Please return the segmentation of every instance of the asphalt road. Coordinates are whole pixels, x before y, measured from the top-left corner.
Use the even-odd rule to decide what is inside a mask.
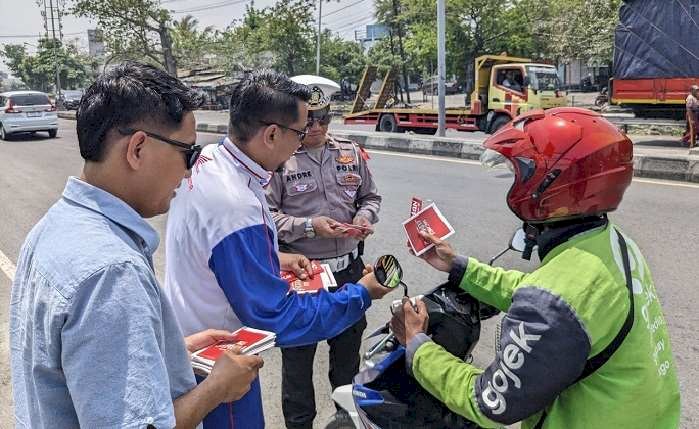
[[[505,206],[504,197],[510,178],[493,176],[471,161],[388,153],[372,152],[370,165],[384,200],[376,233],[367,243],[366,261],[372,261],[381,254],[392,253],[401,260],[411,293],[422,293],[444,280],[445,276],[433,271],[406,252],[400,223],[408,216],[410,200],[413,195],[434,200],[458,232],[451,241],[463,253],[485,260],[505,247],[518,222]],[[699,298],[697,283],[699,276],[699,229],[696,225],[696,214],[699,210],[699,186],[681,183],[635,180],[620,209],[612,218],[636,240],[649,262],[666,315],[679,374],[683,398],[683,428],[699,427],[699,314],[695,308]],[[59,138],[21,137],[9,142],[0,142],[0,158],[3,168],[0,178],[0,251],[15,263],[23,238],[59,196],[69,175],[79,175],[82,166],[73,121],[60,121]],[[11,415],[7,337],[7,307],[10,283],[6,276],[0,272],[0,416],[0,428],[11,427]],[[276,350],[263,354],[266,362],[262,375],[267,423],[270,428],[283,427],[280,405],[280,354]],[[322,344],[316,358],[316,399],[319,409],[316,427],[323,427],[333,409],[327,379],[327,348]],[[494,323],[489,321],[485,325],[475,356],[476,364],[486,364],[492,358]],[[389,318],[388,304],[400,294],[396,294],[374,304],[367,314],[369,330],[381,325]],[[529,270],[537,266],[510,254],[497,261],[499,265]],[[161,279],[164,272],[164,245],[156,253],[156,270]],[[215,143],[221,136],[199,133],[200,143]],[[162,235],[166,219],[161,216],[151,221]]]

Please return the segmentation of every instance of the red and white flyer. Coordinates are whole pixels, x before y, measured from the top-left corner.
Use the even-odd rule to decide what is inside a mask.
[[[319,264],[320,270],[318,273],[314,268],[314,275],[304,280],[298,279],[295,275],[289,276],[282,276],[289,284],[289,293],[294,292],[299,294],[308,293],[316,293],[322,289],[329,290],[327,289],[337,287],[337,284],[329,265],[325,264]]]
[[[276,335],[272,332],[247,327],[243,327],[233,332],[234,339],[230,340],[221,341],[199,350],[193,353],[191,359],[193,367],[208,374],[216,361],[226,350],[231,350],[236,346],[241,348],[241,353],[248,355],[258,354],[275,346]]]
[[[294,272],[290,271],[281,271],[280,274],[281,278],[289,283],[290,283],[299,279]],[[310,277],[312,277],[323,272],[323,269],[319,261],[313,260],[311,262],[312,273],[308,273]]]
[[[436,236],[441,239],[445,239],[452,235],[455,231],[448,221],[442,214],[434,203],[433,203],[420,210],[414,215],[402,223],[406,232],[410,246],[418,257],[433,247],[434,245],[422,239],[419,232],[428,232]]]
[[[345,234],[349,237],[354,238],[358,238],[367,233],[373,232],[373,226],[367,226],[357,225],[346,223],[338,223],[333,226],[333,228]]]

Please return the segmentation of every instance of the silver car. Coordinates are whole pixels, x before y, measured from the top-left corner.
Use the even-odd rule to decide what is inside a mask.
[[[0,139],[5,140],[10,134],[43,131],[48,132],[50,138],[57,137],[58,125],[56,108],[50,101],[46,93],[35,91],[14,91],[10,92],[0,93]]]

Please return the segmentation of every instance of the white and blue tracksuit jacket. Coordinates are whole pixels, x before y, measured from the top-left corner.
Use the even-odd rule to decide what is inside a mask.
[[[265,199],[264,189],[271,174],[249,158],[229,140],[225,139],[220,145],[207,145],[193,170],[191,178],[182,182],[172,202],[168,217],[166,239],[166,269],[165,292],[172,304],[184,335],[188,335],[210,328],[234,330],[244,325],[275,332],[279,346],[296,346],[314,343],[337,335],[360,319],[371,303],[367,290],[360,285],[348,284],[340,291],[332,294],[322,291],[317,294],[287,294],[288,284],[279,277],[280,270],[276,230]],[[232,404],[222,404],[204,420],[204,428],[264,428],[259,379],[242,399]]]

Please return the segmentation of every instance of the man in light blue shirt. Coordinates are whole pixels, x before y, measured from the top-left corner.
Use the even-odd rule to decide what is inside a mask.
[[[36,428],[147,428],[195,427],[219,403],[238,399],[247,392],[263,361],[259,358],[228,353],[218,360],[206,382],[196,385],[188,352],[231,336],[223,331],[209,330],[183,338],[168,300],[162,294],[153,269],[152,256],[160,241],[156,232],[144,219],[166,212],[177,187],[189,173],[199,154],[192,111],[202,103],[199,96],[162,71],[139,63],[127,63],[105,73],[86,91],[77,113],[78,140],[85,163],[82,178],[69,178],[61,198],[30,232],[21,251],[11,297],[10,326],[12,380],[16,426]]]

